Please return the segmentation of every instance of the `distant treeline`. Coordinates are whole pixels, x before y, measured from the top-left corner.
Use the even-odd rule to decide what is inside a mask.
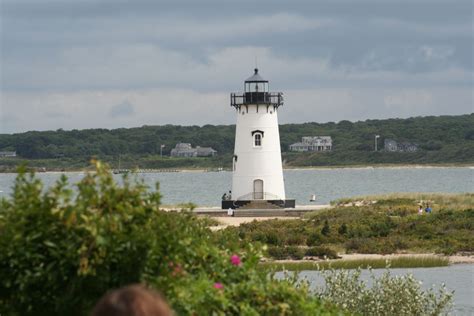
[[[291,124],[280,125],[281,148],[285,162],[290,165],[333,165],[379,163],[447,163],[474,162],[474,114],[455,116],[433,116],[402,119],[368,120],[353,123],[345,120],[340,122]],[[219,155],[231,155],[234,147],[235,125],[221,125],[187,126],[165,125],[163,126],[145,126],[137,128],[101,129],[42,131],[36,131],[14,134],[0,134],[0,151],[16,151],[19,157],[29,159],[65,159],[70,158],[79,159],[116,157],[120,155],[140,157],[160,155],[160,145],[164,144],[163,155],[169,155],[170,150],[179,142],[190,143],[194,146],[207,146],[216,149]],[[301,141],[302,136],[322,136],[327,135],[333,138],[333,151],[329,153],[287,153],[290,144]],[[402,142],[417,143],[420,151],[413,153],[374,153],[374,137],[380,134],[379,149],[383,150],[383,143],[386,138]]]

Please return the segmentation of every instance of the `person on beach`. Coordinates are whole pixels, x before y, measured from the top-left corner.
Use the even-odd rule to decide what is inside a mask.
[[[426,213],[431,213],[432,211],[432,210],[429,204],[427,204],[427,206],[425,210]]]
[[[106,293],[97,303],[92,311],[91,316],[171,316],[174,314],[165,300],[159,293],[140,284],[136,284],[123,287],[119,289]]]

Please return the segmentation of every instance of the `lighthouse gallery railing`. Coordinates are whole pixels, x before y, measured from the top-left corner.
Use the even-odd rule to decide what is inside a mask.
[[[247,92],[245,93],[231,93],[230,97],[231,99],[231,106],[238,108],[243,105],[256,104],[260,104],[279,107],[283,105],[283,93],[279,92],[275,93],[265,92]]]

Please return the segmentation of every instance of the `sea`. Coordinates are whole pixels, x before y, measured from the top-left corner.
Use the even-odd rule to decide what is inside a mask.
[[[440,192],[451,193],[474,192],[474,167],[398,167],[376,168],[369,167],[363,168],[305,169],[294,169],[284,170],[284,178],[287,199],[296,199],[296,204],[300,205],[317,204],[327,204],[331,201],[349,197],[400,192]],[[208,207],[219,206],[222,195],[230,190],[232,173],[227,171],[213,172],[184,171],[180,172],[141,173],[134,175],[143,181],[153,189],[158,181],[160,185],[160,191],[163,196],[162,201],[163,205],[174,205],[191,202],[202,207]],[[85,174],[81,172],[39,173],[37,175],[47,187],[53,184],[64,173],[72,184],[77,183]],[[0,197],[10,194],[16,174],[3,172],[0,176]],[[312,194],[316,195],[316,201],[310,203],[310,198]],[[119,182],[122,175],[114,175]]]

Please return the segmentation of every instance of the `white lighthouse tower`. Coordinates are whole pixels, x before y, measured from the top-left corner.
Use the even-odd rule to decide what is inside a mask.
[[[260,76],[257,68],[252,76],[244,81],[244,93],[231,93],[231,106],[235,108],[237,117],[234,156],[233,161],[232,193],[230,199],[222,202],[222,208],[236,208],[248,206],[253,208],[284,207],[295,207],[295,200],[286,199],[282,167],[278,121],[278,108],[283,105],[283,94],[279,92],[273,93],[269,92],[269,83]]]

